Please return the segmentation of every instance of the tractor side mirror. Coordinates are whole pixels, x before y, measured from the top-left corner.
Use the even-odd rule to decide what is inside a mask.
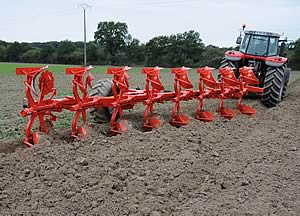
[[[242,42],[242,38],[243,37],[239,36],[236,41],[236,44],[240,45]]]

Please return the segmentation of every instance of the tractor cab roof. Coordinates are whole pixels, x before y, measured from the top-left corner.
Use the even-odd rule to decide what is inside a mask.
[[[265,36],[272,37],[276,37],[280,38],[281,35],[277,33],[267,32],[259,31],[247,30],[246,29],[245,34],[254,35]]]

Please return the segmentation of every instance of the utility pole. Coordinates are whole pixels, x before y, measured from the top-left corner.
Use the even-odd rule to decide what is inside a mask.
[[[91,6],[85,3],[81,3],[83,4],[80,4],[80,6],[83,10],[84,20],[84,66],[87,66],[87,57],[86,42],[86,10],[87,8],[91,8]]]

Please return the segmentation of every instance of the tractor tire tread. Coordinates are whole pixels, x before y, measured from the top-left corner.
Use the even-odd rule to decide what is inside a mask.
[[[112,81],[109,79],[103,79],[95,82],[95,85],[94,85],[89,93],[90,96],[94,96],[107,97],[112,96]],[[91,108],[89,111],[95,123],[106,123],[110,121],[111,117],[111,113],[108,107],[102,107],[101,109],[99,108]]]
[[[283,97],[282,98],[281,91],[280,93],[284,80],[284,66],[276,68],[270,66],[267,70],[265,79],[264,84],[264,92],[263,92],[261,100],[264,105],[268,107],[273,107],[280,103]]]

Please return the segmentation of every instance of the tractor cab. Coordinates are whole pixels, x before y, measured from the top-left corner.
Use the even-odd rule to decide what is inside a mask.
[[[275,33],[256,31],[247,31],[243,32],[245,33],[244,37],[242,41],[238,38],[237,42],[241,43],[239,51],[244,54],[252,56],[256,56],[267,57],[276,56],[280,54],[279,50],[279,41],[280,35]]]

